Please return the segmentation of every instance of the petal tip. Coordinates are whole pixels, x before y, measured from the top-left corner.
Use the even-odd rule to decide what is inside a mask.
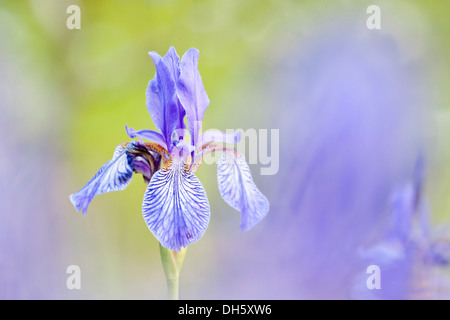
[[[188,54],[193,55],[194,58],[198,58],[198,57],[200,53],[200,51],[196,48],[192,47],[185,53],[190,53]]]
[[[261,193],[259,196],[261,201],[260,205],[261,205],[256,212],[247,213],[243,214],[241,220],[240,229],[243,231],[247,231],[251,229],[257,225],[257,224],[263,220],[268,213],[270,208],[270,206],[269,202],[265,196]],[[247,219],[243,218],[247,216]],[[248,217],[252,217],[249,220]]]
[[[149,55],[152,59],[155,65],[156,67],[162,59],[162,58],[158,53],[154,51],[149,51],[151,52],[148,52]]]
[[[170,46],[167,52],[166,56],[169,55],[177,56],[178,57],[177,51],[176,50],[174,46]]]
[[[77,194],[79,193],[74,193],[69,196],[69,198],[71,202],[75,208],[78,213],[81,209],[82,214],[85,215],[87,214],[87,205],[85,208],[81,202],[84,200]]]
[[[136,137],[136,131],[132,128],[127,126],[127,123],[125,127],[127,135],[131,138],[132,138],[132,139]]]

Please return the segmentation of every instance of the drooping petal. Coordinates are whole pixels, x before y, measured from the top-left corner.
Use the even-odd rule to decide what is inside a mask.
[[[204,189],[201,183],[196,176],[189,172],[187,166],[177,158],[176,160],[171,160],[161,169],[154,174],[146,191],[144,196],[143,207],[143,216],[149,228],[154,235],[160,242],[162,246],[171,250],[178,251],[194,242],[198,241],[203,235],[209,223],[210,211],[209,203]]]
[[[156,77],[150,81],[147,88],[146,93],[147,98],[146,102],[148,110],[155,125],[164,137],[166,144],[170,152],[171,146],[171,133],[179,126],[180,120],[180,115],[178,102],[176,94],[175,81],[171,71],[162,58],[156,52],[150,52],[149,54],[153,60],[156,67]]]
[[[144,181],[147,185],[149,183],[152,176],[159,168],[161,162],[161,158],[164,154],[162,155],[155,149],[149,147],[153,144],[146,144],[141,141],[134,141],[131,148],[127,149],[128,154],[132,159],[132,165],[134,172],[139,173],[143,175]]]
[[[197,147],[198,134],[201,128],[201,122],[205,112],[209,104],[209,99],[203,85],[201,76],[198,70],[198,63],[199,51],[194,48],[190,48],[183,56],[180,63],[180,77],[177,82],[177,94],[180,101],[186,112],[187,122],[191,136],[192,144]]]
[[[111,160],[104,164],[91,180],[78,192],[70,196],[70,200],[75,207],[77,211],[81,210],[84,215],[87,213],[87,209],[89,204],[95,196],[103,193],[122,190],[126,188],[131,181],[133,172],[132,161],[131,157],[128,157],[126,150],[129,146],[119,145],[115,150],[114,154]]]
[[[140,155],[138,155],[134,158],[133,163],[134,171],[137,173],[142,174],[145,183],[148,184],[154,171],[152,170],[152,166],[148,160],[144,157]]]
[[[165,138],[158,132],[151,130],[141,130],[137,131],[130,127],[129,128],[126,124],[126,131],[128,135],[132,139],[137,137],[143,139],[149,140],[159,144],[167,150],[167,146],[165,140]]]
[[[250,229],[262,219],[263,219],[269,210],[269,202],[265,196],[261,193],[254,183],[252,178],[250,169],[245,160],[244,156],[234,153],[228,152],[224,152],[218,163],[218,184],[220,193],[225,202],[235,209],[241,212],[241,219],[240,228],[245,231]]]

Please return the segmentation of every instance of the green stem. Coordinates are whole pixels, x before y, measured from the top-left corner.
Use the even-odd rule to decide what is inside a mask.
[[[160,249],[160,253],[163,267],[167,282],[168,294],[168,298],[171,300],[178,300],[179,277],[181,268],[185,257],[186,249],[184,248],[179,252],[170,250],[165,248],[159,243]]]
[[[179,298],[178,294],[179,290],[179,277],[175,279],[167,279],[168,297],[169,300],[178,300]]]

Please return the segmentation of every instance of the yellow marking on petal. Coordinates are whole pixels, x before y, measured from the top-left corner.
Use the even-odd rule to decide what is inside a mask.
[[[174,161],[174,159],[171,155],[170,158],[165,162],[161,168],[161,170],[166,171],[172,170],[171,169],[171,167]],[[190,161],[186,162],[182,162],[184,163],[182,164],[184,168],[183,169],[185,173],[188,173],[190,170]]]
[[[145,143],[145,145],[146,147],[151,149],[156,152],[157,152],[161,155],[167,160],[169,157],[168,151],[165,148],[158,144],[153,142],[149,142],[151,143]]]

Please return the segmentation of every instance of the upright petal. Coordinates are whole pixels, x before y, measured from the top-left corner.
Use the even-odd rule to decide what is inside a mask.
[[[178,251],[194,242],[198,241],[203,235],[209,223],[210,211],[209,203],[204,189],[201,183],[196,176],[189,172],[187,166],[177,158],[176,160],[171,160],[161,169],[154,174],[144,196],[143,207],[143,216],[149,228],[154,235],[160,242],[162,246],[171,250]]]
[[[179,79],[180,73],[180,66],[179,68],[180,59],[174,47],[172,46],[171,46],[165,56],[162,58],[165,63],[169,69],[173,77],[175,82]]]
[[[181,73],[176,85],[177,87],[177,94],[180,101],[186,112],[187,122],[191,136],[192,144],[197,147],[198,136],[200,129],[200,125],[206,110],[209,105],[209,99],[204,88],[200,74],[198,70],[198,63],[199,51],[194,48],[190,48],[183,56],[181,60],[180,67]]]
[[[104,164],[91,180],[78,192],[70,196],[70,200],[75,207],[77,211],[81,210],[84,215],[87,213],[87,209],[89,204],[95,196],[106,192],[123,190],[128,186],[131,181],[133,172],[132,161],[131,157],[128,157],[126,150],[129,146],[119,145],[115,150],[114,154],[111,160]]]
[[[240,228],[245,231],[250,229],[262,219],[263,219],[269,210],[269,202],[265,196],[261,193],[254,183],[251,174],[251,172],[245,160],[244,156],[229,152],[224,152],[218,163],[218,180],[219,190],[222,197],[231,207],[241,212],[241,221]]]
[[[156,67],[156,77],[150,81],[147,88],[146,93],[147,98],[146,102],[148,110],[155,125],[164,137],[167,147],[171,150],[171,145],[170,141],[172,132],[179,126],[180,120],[180,114],[178,105],[174,78],[169,68],[161,57],[156,52],[150,52],[149,54],[152,58]]]
[[[180,69],[179,62],[180,64],[180,59],[174,47],[172,46],[171,46],[166,54],[163,58],[163,60],[169,69],[174,79],[175,83],[178,81],[180,74]],[[182,128],[184,129],[186,127],[184,123],[184,118],[186,114],[177,96],[177,103],[179,111],[179,122],[177,126],[177,128]]]

